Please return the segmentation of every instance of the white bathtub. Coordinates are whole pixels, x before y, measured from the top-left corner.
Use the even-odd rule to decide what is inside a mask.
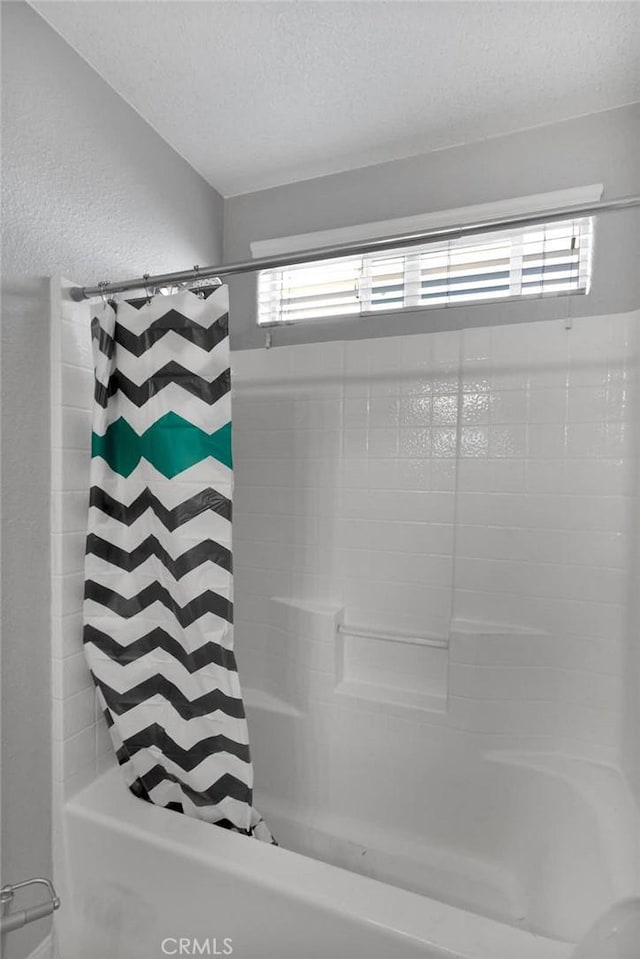
[[[58,873],[63,903],[55,925],[61,959],[160,959],[167,955],[232,955],[237,959],[453,959],[569,959],[573,946],[522,931],[281,848],[272,847],[147,804],[129,795],[115,767],[67,802],[61,813]]]

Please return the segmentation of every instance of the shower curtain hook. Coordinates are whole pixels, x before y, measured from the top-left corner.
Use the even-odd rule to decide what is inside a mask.
[[[204,291],[196,285],[201,282],[197,277],[196,279],[195,295],[200,298],[204,298]],[[200,265],[193,265],[193,271],[198,274],[200,270]]]
[[[143,274],[142,278],[145,282],[144,283],[144,287],[146,295],[147,303],[151,302],[151,295],[148,282],[150,275],[148,272]]]
[[[110,284],[110,281],[106,280],[98,283],[98,285],[101,289],[100,295],[102,299],[103,305],[105,309],[109,302],[107,294],[106,289]]]

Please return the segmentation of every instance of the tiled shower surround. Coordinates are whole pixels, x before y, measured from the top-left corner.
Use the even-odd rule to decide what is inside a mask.
[[[115,763],[109,735],[98,706],[82,646],[83,575],[88,506],[93,369],[88,305],[72,303],[67,296],[60,298],[60,284],[54,280],[51,285],[51,463],[52,485],[51,515],[52,571],[52,715],[54,803],[92,781],[108,765]]]
[[[272,677],[271,693],[297,704],[331,703],[350,713],[366,707],[416,727],[446,726],[500,745],[522,744],[611,762],[617,759],[620,741],[631,505],[635,478],[635,443],[631,413],[635,374],[637,314],[577,319],[569,330],[558,321],[453,332],[243,352],[235,355],[234,447],[236,470],[235,543],[237,644],[245,685],[264,688],[264,676]],[[335,696],[337,644],[315,641],[303,634],[286,643],[272,596],[333,608],[348,624],[449,639],[448,672],[439,670],[436,690],[425,676],[406,684],[388,668],[407,647],[363,639],[353,651],[351,673],[371,680],[379,663],[381,696]],[[438,709],[403,707],[403,692],[419,684],[444,698]],[[438,671],[437,652],[427,649],[424,664],[415,657],[413,667]],[[401,684],[395,695],[385,697],[384,682]]]
[[[517,325],[453,332],[236,352],[232,355],[235,480],[234,527],[236,649],[249,717],[258,805],[286,846],[547,935],[576,938],[583,917],[630,888],[636,828],[625,779],[624,733],[635,707],[625,692],[625,671],[633,666],[630,581],[635,550],[637,463],[636,371],[639,313]],[[52,466],[54,774],[58,798],[72,794],[115,761],[97,708],[81,645],[82,574],[87,503],[92,372],[88,306],[64,300],[52,324]]]
[[[629,584],[635,538],[637,439],[635,405],[638,313],[410,336],[242,352],[234,357],[236,645],[250,716],[258,804],[286,845],[355,870],[543,934],[572,939],[582,934],[582,921],[637,883],[638,823],[625,778],[624,726],[634,722],[624,680],[628,662],[632,670]],[[414,645],[417,637],[438,645]]]

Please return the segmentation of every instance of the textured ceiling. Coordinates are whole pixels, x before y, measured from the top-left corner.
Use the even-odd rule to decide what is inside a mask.
[[[224,195],[231,195],[454,145],[640,100],[640,2],[402,2],[327,2],[216,2],[63,2],[36,0],[31,4],[163,138]]]

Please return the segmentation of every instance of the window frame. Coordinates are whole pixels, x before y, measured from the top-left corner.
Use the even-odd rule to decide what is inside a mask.
[[[494,305],[501,303],[519,303],[542,299],[589,295],[591,288],[595,239],[595,218],[591,216],[581,216],[577,210],[575,216],[567,214],[566,219],[545,223],[542,212],[540,223],[522,228],[522,233],[537,228],[575,222],[588,231],[587,266],[584,286],[577,289],[514,293],[514,294],[461,299],[451,302],[422,302],[409,305],[367,308],[356,311],[290,319],[261,319],[260,300],[260,286],[262,277],[287,270],[287,265],[258,272],[256,288],[256,325],[262,329],[323,324],[341,324],[366,321],[373,316],[395,316],[428,311]],[[482,231],[460,239],[461,244],[478,239],[478,246],[482,246],[482,238],[489,238],[496,234],[513,234],[517,228],[506,228],[498,226],[494,231]],[[398,244],[397,253],[404,257],[410,257],[413,249],[418,260],[432,246],[437,253],[438,241],[409,247]],[[292,269],[315,266],[341,259],[356,259],[359,255],[353,254],[345,257],[328,257],[324,260],[316,260],[308,264],[291,264]],[[369,259],[388,257],[392,259],[396,252],[395,248],[382,253],[368,253],[360,255],[363,265]],[[512,255],[509,262],[509,274],[512,274]],[[578,266],[578,281],[582,265],[579,259]],[[402,291],[406,300],[406,280]],[[447,249],[443,244],[442,253]]]

